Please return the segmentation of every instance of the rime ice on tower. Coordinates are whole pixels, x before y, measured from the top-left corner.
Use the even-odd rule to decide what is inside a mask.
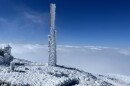
[[[56,36],[55,23],[55,13],[56,5],[51,3],[50,6],[50,34],[48,39],[49,43],[48,45],[49,49],[49,60],[48,64],[51,66],[56,66],[57,55],[56,54]]]

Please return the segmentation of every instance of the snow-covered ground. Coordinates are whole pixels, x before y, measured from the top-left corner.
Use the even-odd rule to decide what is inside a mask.
[[[17,64],[17,66],[15,66],[15,68],[14,72],[10,71],[10,67],[8,66],[1,65],[0,68],[0,82],[5,82],[15,86],[15,85],[18,86],[130,86],[130,77],[119,76],[115,75],[109,75],[111,74],[104,76],[106,75],[97,75],[85,72],[81,70],[74,68],[63,66],[59,66],[55,67],[49,66],[46,64],[34,63],[29,61],[18,59],[13,60],[17,63],[19,63],[22,65]]]

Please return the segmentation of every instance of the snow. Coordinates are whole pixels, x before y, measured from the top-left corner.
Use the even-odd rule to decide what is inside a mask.
[[[102,76],[104,75],[98,75],[97,77],[104,80],[105,81],[114,85],[115,86],[130,86],[130,77],[122,75],[114,74],[110,74],[106,75]]]
[[[102,75],[94,74],[86,72],[85,71],[70,67],[57,65],[54,67],[55,66],[50,66],[47,64],[33,62],[26,60],[14,58],[9,67],[9,65],[2,64],[4,65],[0,65],[0,86],[1,86],[3,82],[4,86],[5,84],[9,84],[12,86],[130,86],[130,77],[121,75],[114,74]],[[85,48],[88,48],[95,51],[101,51],[104,49],[111,49],[108,47],[101,47],[85,46]],[[33,51],[36,47],[36,52],[38,47],[39,48],[41,49],[41,47],[40,45],[32,46],[29,45],[25,47],[27,47]],[[79,46],[75,46],[75,51],[78,47],[78,51],[80,47]],[[71,46],[67,46],[65,47],[74,48]],[[7,58],[9,56],[5,54],[4,54]],[[21,53],[21,56],[23,56],[23,53]],[[43,52],[44,51],[40,52],[43,53]],[[0,57],[0,58],[4,58],[2,57]],[[27,51],[29,51],[28,49]],[[88,67],[87,68],[88,70]]]
[[[48,42],[49,52],[49,60],[48,64],[52,66],[55,66],[57,61],[57,54],[56,50],[57,52],[56,45],[56,36],[55,23],[55,15],[56,5],[51,3],[50,6],[50,24],[51,22],[50,30],[50,34],[48,38]]]
[[[22,64],[23,65],[15,65],[14,72],[10,71],[10,67],[8,66],[1,65],[0,68],[0,81],[7,82],[7,83],[11,83],[11,85],[18,85],[23,86],[21,85],[28,86],[130,86],[130,81],[130,77],[124,77],[125,78],[124,80],[127,79],[126,82],[125,81],[121,82],[122,80],[121,80],[119,76],[118,77],[107,75],[105,76],[101,75],[97,75],[86,72],[83,71],[78,69],[64,66],[61,66],[57,65],[56,67],[52,66],[48,66],[48,64],[35,63],[28,61],[20,59],[15,59],[14,62]],[[117,80],[120,81],[120,83],[117,82]],[[122,77],[124,76],[120,76]]]
[[[11,49],[10,45],[5,45],[7,46],[3,45],[0,47],[0,64],[8,64],[8,66],[13,59],[13,56],[11,54]]]
[[[130,77],[122,75],[116,74],[108,74],[107,76],[112,78],[116,78],[125,83],[129,83],[129,86],[130,86]]]

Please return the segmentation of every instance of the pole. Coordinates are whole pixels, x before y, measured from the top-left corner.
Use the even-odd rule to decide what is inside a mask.
[[[50,6],[50,34],[48,38],[49,44],[48,43],[49,51],[49,60],[48,64],[51,66],[56,66],[57,59],[57,55],[56,52],[57,54],[56,49],[56,36],[55,23],[55,13],[56,5],[51,3]]]

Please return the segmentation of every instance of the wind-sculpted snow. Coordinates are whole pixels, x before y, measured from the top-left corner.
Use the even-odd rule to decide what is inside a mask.
[[[130,77],[127,76],[124,76],[124,75],[118,75],[118,74],[109,74],[106,76],[109,77],[110,79],[112,79],[115,83],[119,83],[119,84],[122,84],[120,86],[130,86]],[[115,80],[113,80],[115,78]],[[118,85],[119,86],[119,85]]]
[[[120,82],[123,81],[118,78],[116,78],[108,76],[98,75],[94,75],[90,73],[85,72],[81,70],[74,68],[62,66],[57,65],[56,67],[50,66],[49,66],[46,64],[35,63],[24,60],[15,59],[15,62],[21,64],[23,63],[23,65],[17,65],[16,63],[15,67],[14,72],[10,71],[9,67],[7,66],[1,65],[0,68],[0,81],[6,83],[8,83],[15,86],[130,86],[129,83],[125,82]],[[119,82],[121,83],[118,83]],[[115,84],[116,83],[118,84]]]
[[[113,74],[108,74],[110,75],[97,75],[97,77],[105,81],[114,85],[115,86],[130,86],[130,77],[126,76]]]

